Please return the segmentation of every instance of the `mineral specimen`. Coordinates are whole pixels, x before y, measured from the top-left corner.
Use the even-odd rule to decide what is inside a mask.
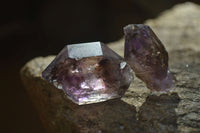
[[[57,56],[43,72],[42,75],[43,78],[58,88],[64,90],[68,98],[74,102],[80,105],[100,102],[105,101],[111,99],[118,98],[122,96],[128,88],[133,78],[132,70],[130,66],[117,54],[105,45],[105,44],[98,42],[94,42],[90,43],[83,43],[79,44],[67,45]]]
[[[144,81],[149,89],[159,91],[165,91],[170,89],[173,85],[175,81],[175,80],[174,76],[170,73],[168,66],[168,54],[163,44],[162,43],[151,29],[149,26],[141,24],[132,24],[125,27],[124,26],[125,40],[125,51],[124,55],[125,59],[129,64],[131,66],[137,77]]]

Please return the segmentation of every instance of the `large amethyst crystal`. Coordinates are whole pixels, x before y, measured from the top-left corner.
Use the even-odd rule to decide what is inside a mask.
[[[151,29],[149,26],[141,24],[131,24],[124,27],[125,39],[125,51],[124,55],[125,59],[129,64],[132,68],[135,73],[136,76],[146,83],[147,87],[152,90],[161,91],[165,91],[170,89],[173,85],[175,80],[174,76],[170,73],[168,66],[168,54],[163,44],[162,43]]]
[[[74,102],[80,105],[85,104],[95,103],[105,101],[111,99],[118,98],[122,96],[128,88],[133,78],[132,70],[130,66],[117,54],[109,48],[104,44],[99,42],[93,42],[91,43],[84,43],[80,44],[68,45],[64,48],[43,72],[42,75],[43,78],[58,88],[64,90],[68,98]]]

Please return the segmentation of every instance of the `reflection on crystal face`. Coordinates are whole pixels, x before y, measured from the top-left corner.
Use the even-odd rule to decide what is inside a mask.
[[[175,80],[174,76],[170,73],[168,66],[168,54],[163,44],[162,43],[151,29],[150,27],[142,24],[131,24],[133,25],[129,25],[124,28],[125,38],[125,51],[124,55],[125,59],[130,65],[133,69],[137,77],[144,81],[149,89],[159,91],[165,91],[171,88],[174,84]]]
[[[98,56],[102,56],[103,52],[102,54],[101,46],[100,42],[92,42],[90,43],[83,43],[72,45],[68,45],[67,48],[68,50],[68,54],[69,58],[76,59],[84,58],[85,57]]]
[[[126,67],[126,62],[121,62],[120,65],[120,69],[124,69],[125,65]]]
[[[104,101],[115,98],[118,98],[122,96],[128,88],[130,84],[133,79],[132,70],[121,57],[102,43],[98,42],[94,42],[92,43],[76,44],[73,46],[69,45],[64,48],[46,69],[43,71],[42,76],[44,79],[51,83],[55,86],[61,85],[63,89],[68,97],[70,99],[74,102],[80,105],[84,104],[95,103]]]

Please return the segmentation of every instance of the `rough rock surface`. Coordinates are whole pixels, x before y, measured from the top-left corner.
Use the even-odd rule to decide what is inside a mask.
[[[62,133],[79,132],[88,133],[86,132],[109,133],[128,133],[159,132],[165,133],[170,132],[195,133],[200,131],[200,51],[200,40],[199,36],[200,30],[200,7],[191,3],[183,3],[185,4],[178,5],[162,14],[156,19],[147,21],[146,24],[150,25],[155,32],[164,44],[169,53],[169,62],[172,73],[176,76],[177,80],[176,87],[168,93],[158,93],[152,92],[146,88],[143,82],[136,78],[122,98],[95,104],[80,106],[74,104],[66,98],[62,90],[57,89],[45,81],[41,77],[41,73],[48,64],[52,61],[55,56],[41,57],[36,58],[28,62],[21,70],[21,77],[26,89],[36,108],[43,124],[49,133],[54,132]],[[123,50],[124,40],[122,39],[117,42],[113,42],[109,46],[118,53],[123,56],[124,51]]]
[[[178,50],[191,49],[195,51],[200,51],[200,39],[198,36],[200,33],[200,6],[189,2],[181,4],[175,6],[171,9],[165,11],[165,12],[161,13],[159,17],[155,19],[151,19],[146,21],[145,24],[149,25],[153,30],[166,47],[167,51],[172,52],[170,51]],[[124,50],[124,38],[123,38],[119,40],[120,41],[110,43],[110,47],[114,49],[118,53],[120,53],[122,57],[123,56]]]

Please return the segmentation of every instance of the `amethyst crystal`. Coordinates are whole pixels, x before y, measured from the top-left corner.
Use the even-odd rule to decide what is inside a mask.
[[[86,43],[70,45],[67,45],[58,55],[47,68],[43,71],[42,76],[43,78],[58,88],[64,90],[68,98],[74,102],[80,105],[85,104],[95,103],[105,101],[111,99],[118,98],[122,96],[128,88],[133,78],[132,70],[130,66],[117,54],[105,45],[105,44],[98,42],[94,42],[90,43]]]
[[[175,80],[174,76],[171,74],[168,68],[168,54],[163,44],[162,43],[151,29],[150,27],[142,24],[132,24],[125,27],[124,26],[125,40],[125,51],[124,55],[125,59],[129,64],[131,66],[137,77],[144,81],[149,89],[159,91],[164,91],[169,90],[172,86]]]

